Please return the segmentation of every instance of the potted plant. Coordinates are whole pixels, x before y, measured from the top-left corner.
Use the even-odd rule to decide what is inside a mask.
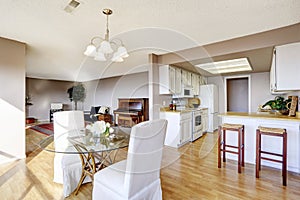
[[[69,98],[72,103],[73,100],[74,104],[75,110],[77,110],[78,102],[84,102],[84,101],[86,97],[86,91],[84,85],[81,83],[77,83],[77,84],[68,89],[67,92],[69,94]]]
[[[267,106],[268,106],[273,110],[280,112],[282,114],[287,115],[289,112],[289,108],[288,106],[291,101],[291,99],[290,98],[286,99],[283,98],[285,97],[277,96],[276,96],[274,100],[271,100],[267,102],[263,105],[263,108]]]

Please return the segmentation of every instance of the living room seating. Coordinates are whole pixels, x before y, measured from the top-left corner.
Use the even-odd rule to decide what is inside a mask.
[[[127,160],[120,161],[99,171],[94,175],[93,194],[93,199],[108,199],[112,200],[129,199],[133,200],[144,199],[150,199],[157,200],[162,199],[162,194],[160,176],[160,170],[164,143],[167,125],[167,120],[159,119],[158,120],[148,121],[140,123],[132,127],[130,137],[130,141],[128,149]]]
[[[81,161],[79,155],[71,154],[55,153],[54,162],[54,177],[53,181],[57,183],[63,184],[63,192],[65,197],[69,196],[76,188],[81,176],[82,170],[82,166]],[[57,149],[62,148],[66,148],[66,143],[68,142],[66,132],[70,130],[77,129],[83,129],[85,124],[84,123],[84,116],[83,111],[63,111],[54,113],[54,142],[60,137],[60,141],[63,141],[63,143],[55,143],[55,148]],[[85,182],[92,181],[88,176]],[[74,148],[74,151],[76,151],[73,146],[68,145],[68,148]],[[65,140],[61,140],[61,137],[65,137]]]

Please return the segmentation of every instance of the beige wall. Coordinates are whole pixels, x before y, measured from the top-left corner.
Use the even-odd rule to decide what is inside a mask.
[[[148,75],[147,71],[142,73],[139,73],[104,79],[85,82],[84,83],[87,92],[85,101],[83,104],[79,103],[77,109],[89,111],[92,105],[103,105],[111,107],[112,110],[117,108],[118,98],[135,98],[139,97],[148,98]],[[49,120],[49,115],[50,103],[55,102],[63,102],[65,110],[69,110],[73,109],[73,104],[69,101],[67,90],[75,83],[66,81],[46,80],[40,79],[26,78],[26,93],[31,96],[31,102],[33,105],[27,107],[27,116],[31,116],[36,118],[39,120]]]
[[[0,136],[0,150],[13,156],[19,158],[25,158],[25,44],[16,41],[0,38],[0,83],[1,87],[0,94],[0,127],[1,131]]]
[[[91,105],[98,106],[96,105],[109,106],[111,109],[111,115],[113,110],[118,107],[118,98],[137,98],[139,97],[144,98],[148,98],[148,72],[143,72],[141,73],[131,74],[122,76],[92,81],[86,82],[84,83],[87,90],[87,96],[86,100],[84,104],[84,110],[90,110]]]
[[[251,78],[251,85],[250,98],[251,106],[250,104],[251,109],[250,112],[256,112],[258,107],[258,106],[263,104],[269,100],[274,99],[274,98],[279,95],[271,94],[270,91],[270,85],[269,87],[270,81],[269,76],[270,76],[269,72],[266,72],[262,73],[254,73],[250,74]],[[208,79],[208,83],[215,84],[219,87],[219,112],[221,113],[225,112],[225,102],[224,77],[220,76],[216,77],[209,77]],[[282,95],[286,98],[289,95],[295,95],[300,96],[300,91],[296,91],[294,92],[290,92],[286,94]]]
[[[160,118],[159,117],[160,108],[163,107],[163,102],[165,102],[167,106],[171,101],[173,96],[169,95],[160,95],[159,92],[159,68],[160,64],[158,64],[158,56],[152,53],[149,57],[149,106],[149,119],[151,120]]]
[[[26,95],[28,95],[32,98],[30,102],[34,105],[26,106],[26,117],[34,117],[41,121],[49,121],[49,114],[50,104],[56,102],[60,102],[64,104],[64,110],[72,110],[72,104],[68,97],[67,89],[73,86],[73,82],[66,81],[46,80],[42,79],[26,78]]]

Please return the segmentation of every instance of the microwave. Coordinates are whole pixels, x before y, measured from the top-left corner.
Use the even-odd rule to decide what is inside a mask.
[[[188,86],[184,86],[183,88],[182,86],[181,94],[179,95],[180,97],[193,98],[194,97],[194,93],[193,88]]]

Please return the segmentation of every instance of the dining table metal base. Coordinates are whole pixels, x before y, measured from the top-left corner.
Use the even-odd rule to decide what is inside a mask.
[[[75,188],[74,194],[77,195],[80,188],[83,183],[84,179],[85,181],[86,176],[90,176],[93,182],[93,177],[96,172],[114,163],[118,150],[118,149],[113,150],[109,151],[99,152],[93,152],[91,151],[87,153],[85,147],[79,144],[73,144],[76,149],[79,153],[80,158],[81,160],[82,168],[82,172],[80,180],[78,183],[76,190]]]

